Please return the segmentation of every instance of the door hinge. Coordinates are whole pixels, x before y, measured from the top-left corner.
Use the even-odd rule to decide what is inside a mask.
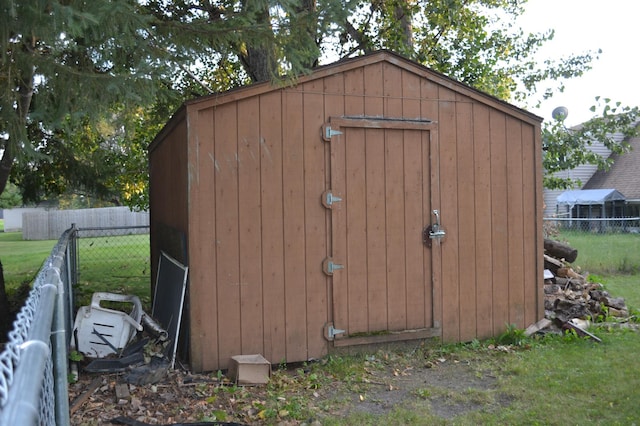
[[[323,272],[327,275],[332,276],[335,271],[337,270],[344,269],[344,265],[340,264],[337,264],[333,262],[333,258],[329,257],[323,261],[322,266]]]
[[[330,124],[324,124],[322,130],[322,134],[323,140],[328,141],[330,141],[332,137],[337,135],[341,135],[344,133],[343,132],[331,128]]]
[[[342,201],[342,198],[339,197],[334,195],[333,194],[331,190],[326,190],[328,191],[323,192],[321,200],[324,207],[331,209],[333,205],[333,203]]]
[[[326,323],[324,327],[324,338],[330,341],[333,341],[337,335],[346,333],[346,330],[338,329],[334,327],[333,323]]]

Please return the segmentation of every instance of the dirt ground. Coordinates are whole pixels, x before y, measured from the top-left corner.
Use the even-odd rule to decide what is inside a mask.
[[[234,386],[218,374],[196,375],[179,368],[170,371],[158,383],[137,386],[125,384],[122,374],[81,374],[78,382],[69,386],[73,425],[132,424],[139,426],[146,424],[183,424],[196,422],[217,421],[221,424],[263,425],[320,425],[327,418],[341,418],[356,411],[382,416],[397,407],[409,407],[428,404],[432,414],[446,421],[470,411],[508,405],[508,397],[494,393],[498,379],[485,369],[486,365],[470,360],[458,360],[453,356],[407,356],[393,352],[378,351],[363,358],[362,364],[338,378],[337,374],[328,372],[332,368],[310,368],[308,364],[273,368],[269,385],[245,387]],[[119,417],[121,423],[111,421]]]

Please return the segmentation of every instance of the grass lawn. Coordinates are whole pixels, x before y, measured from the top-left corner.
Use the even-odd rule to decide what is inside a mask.
[[[624,297],[628,305],[636,309],[640,309],[640,234],[594,234],[586,233],[566,232],[561,234],[559,238],[578,250],[578,256],[573,265],[583,273],[592,275],[598,281],[605,285],[606,289],[615,297]]]
[[[78,306],[90,305],[91,294],[98,291],[137,295],[143,303],[144,309],[150,312],[150,290],[149,237],[145,235],[130,235],[119,237],[81,238],[78,246],[79,266],[79,277],[75,289]],[[10,297],[23,283],[32,283],[40,269],[58,240],[24,241],[20,232],[8,233],[1,232],[0,237],[0,260],[3,265],[7,292]]]
[[[8,290],[13,290],[25,282],[32,282],[35,278],[40,268],[51,252],[57,241],[53,240],[33,241],[23,241],[21,232],[3,233],[0,233],[0,260],[3,266],[6,285]]]

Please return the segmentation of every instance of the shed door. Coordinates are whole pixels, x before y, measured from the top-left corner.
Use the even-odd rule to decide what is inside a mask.
[[[331,188],[322,196],[325,207],[331,209],[331,255],[323,264],[324,272],[332,277],[333,322],[326,327],[325,336],[337,346],[414,338],[422,338],[439,335],[438,306],[434,315],[434,287],[438,293],[440,240],[428,247],[423,241],[423,231],[433,220],[432,210],[437,208],[433,200],[437,199],[437,165],[431,164],[438,155],[432,155],[437,147],[437,132],[435,124],[427,121],[413,121],[333,118],[323,131],[331,147]]]

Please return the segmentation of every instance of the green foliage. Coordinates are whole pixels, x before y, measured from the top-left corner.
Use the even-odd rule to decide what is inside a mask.
[[[69,353],[69,360],[73,362],[80,362],[84,360],[84,355],[80,352],[74,350]]]
[[[559,59],[552,58],[546,61],[539,61],[535,56],[539,49],[555,35],[552,30],[535,34],[527,34],[515,26],[516,18],[522,14],[525,1],[497,0],[435,0],[424,2],[394,1],[362,3],[357,12],[350,17],[341,33],[340,44],[336,49],[341,56],[384,48],[400,53],[450,77],[505,100],[525,101],[529,94],[535,93],[541,83],[553,83],[553,88],[547,88],[547,97],[555,90],[561,90],[563,80],[581,75],[596,56],[592,51]]]
[[[563,178],[556,175],[559,171],[569,170],[584,164],[592,164],[603,170],[608,170],[612,162],[611,157],[605,158],[588,148],[596,142],[601,142],[610,150],[615,153],[624,153],[629,151],[630,147],[627,139],[639,135],[636,123],[640,115],[640,108],[623,106],[619,103],[612,104],[611,99],[602,99],[596,98],[597,105],[590,108],[594,112],[599,111],[600,115],[596,115],[590,120],[577,127],[569,129],[564,126],[562,120],[557,120],[545,126],[542,133],[544,154],[543,159],[543,166],[545,170],[544,186],[549,189],[568,189],[581,183],[569,177]],[[622,134],[622,140],[616,138],[616,134]]]
[[[498,344],[505,345],[523,346],[529,339],[525,334],[525,330],[519,328],[514,324],[506,324],[506,330],[497,337],[496,341]]]
[[[5,189],[0,195],[0,209],[9,209],[23,205],[22,197],[19,189],[16,185],[9,183]]]

